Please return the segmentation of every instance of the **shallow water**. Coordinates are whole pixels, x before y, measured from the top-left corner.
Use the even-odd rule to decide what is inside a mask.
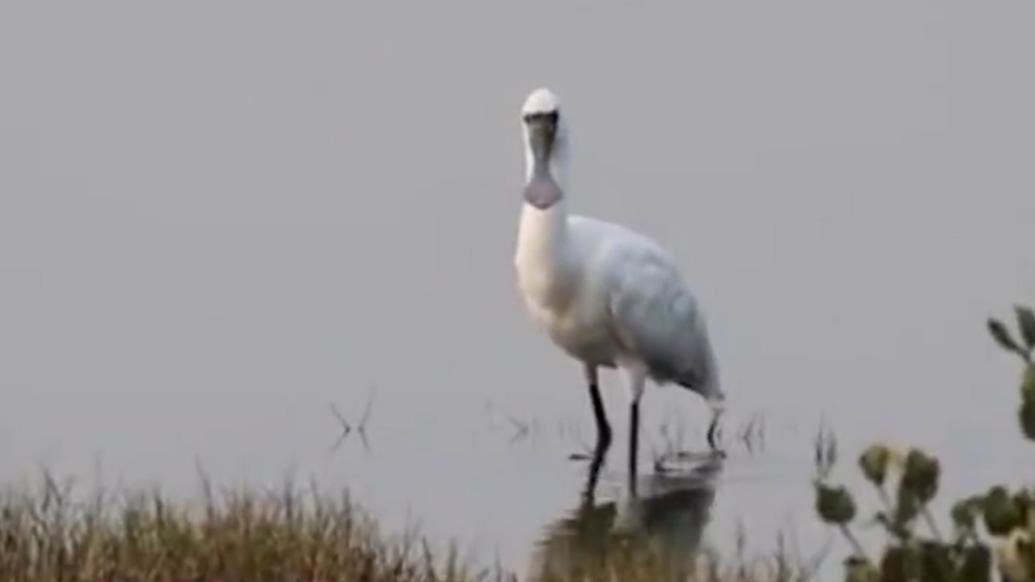
[[[1014,424],[1016,368],[986,337],[984,318],[1019,301],[1035,302],[1032,222],[1035,218],[1035,80],[1024,74],[1035,43],[1027,28],[1035,7],[881,2],[852,7],[799,3],[750,8],[721,5],[621,8],[537,3],[495,8],[458,4],[411,7],[403,17],[387,7],[271,6],[219,3],[151,7],[105,4],[58,9],[4,5],[0,13],[0,352],[0,480],[31,481],[41,468],[111,485],[160,483],[176,495],[197,493],[199,464],[218,481],[264,485],[312,475],[323,488],[346,487],[390,527],[415,525],[438,541],[452,536],[478,560],[530,572],[557,535],[582,521],[609,524],[630,499],[625,468],[625,391],[611,374],[602,379],[617,438],[596,487],[594,510],[581,512],[588,465],[567,458],[592,443],[592,417],[579,369],[536,332],[523,314],[511,266],[523,172],[516,112],[529,89],[548,83],[562,95],[575,141],[573,208],[649,232],[678,258],[708,314],[731,403],[725,429],[730,456],[708,480],[666,489],[652,481],[650,459],[670,442],[701,450],[706,411],[694,395],[678,389],[649,390],[645,398],[641,505],[671,516],[672,539],[732,548],[742,523],[752,550],[770,551],[782,531],[810,557],[830,535],[811,515],[812,442],[821,422],[836,430],[846,469],[860,447],[877,438],[926,446],[942,458],[947,491],[955,495],[1018,476],[1031,457]],[[331,405],[356,425],[373,394],[365,445],[355,431],[336,447],[340,426]],[[734,437],[753,418],[764,419],[764,446],[749,451]]]

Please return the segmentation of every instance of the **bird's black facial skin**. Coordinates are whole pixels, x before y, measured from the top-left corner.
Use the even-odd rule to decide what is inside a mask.
[[[537,121],[548,121],[551,125],[555,126],[559,118],[559,111],[553,110],[555,111],[530,113],[523,116],[523,119],[527,125]]]
[[[559,116],[559,111],[554,111],[530,113],[523,116],[523,120],[529,131],[529,145],[532,151],[537,167],[545,170],[546,163],[550,158],[554,144]]]

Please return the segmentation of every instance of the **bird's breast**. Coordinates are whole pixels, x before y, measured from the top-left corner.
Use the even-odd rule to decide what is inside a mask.
[[[523,293],[528,311],[540,327],[546,331],[554,342],[575,358],[600,365],[613,365],[618,344],[613,336],[604,306],[585,293],[585,289],[577,285],[561,289],[547,285],[539,288],[531,284]]]
[[[587,268],[587,251],[584,242],[568,229],[567,218],[562,201],[547,209],[539,209],[526,204],[522,213],[515,262],[519,288],[529,312],[538,325],[549,334],[553,341],[575,358],[604,365],[610,365],[614,358],[615,343],[609,323],[606,297],[600,286],[591,284],[593,278]]]
[[[572,356],[587,363],[604,366],[613,366],[619,355],[620,347],[603,321],[598,318],[590,318],[580,317],[576,314],[565,314],[568,316],[555,319],[549,330],[550,335],[554,342]]]

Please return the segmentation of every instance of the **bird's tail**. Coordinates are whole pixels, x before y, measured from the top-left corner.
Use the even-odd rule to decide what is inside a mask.
[[[726,407],[725,396],[721,393],[716,397],[706,397],[706,401],[712,412],[716,416],[720,415],[725,412]]]
[[[702,380],[696,378],[676,380],[678,384],[697,393],[703,398],[714,413],[722,413],[725,409],[725,395],[715,377],[708,377]]]
[[[718,364],[710,345],[705,344],[703,353],[698,361],[697,369],[681,375],[675,382],[695,392],[705,399],[714,414],[721,414],[725,409],[725,394],[720,383]]]

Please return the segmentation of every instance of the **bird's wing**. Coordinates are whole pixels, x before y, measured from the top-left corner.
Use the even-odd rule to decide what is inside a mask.
[[[629,245],[618,251],[610,266],[609,305],[614,332],[626,346],[641,357],[648,367],[652,376],[659,380],[679,382],[697,390],[710,373],[711,356],[703,317],[692,294],[668,256],[649,245]]]

